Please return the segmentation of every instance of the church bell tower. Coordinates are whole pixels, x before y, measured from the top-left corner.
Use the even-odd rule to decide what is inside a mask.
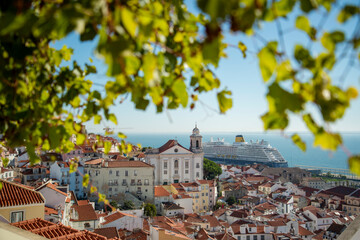
[[[193,153],[198,153],[203,151],[202,146],[202,137],[198,128],[197,129],[197,124],[195,124],[195,128],[193,129],[192,134],[190,137],[190,151],[195,152]]]

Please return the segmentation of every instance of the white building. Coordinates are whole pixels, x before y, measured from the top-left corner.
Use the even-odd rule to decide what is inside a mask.
[[[143,225],[144,219],[136,216],[134,215],[119,211],[117,211],[103,218],[100,218],[100,224],[101,228],[116,227],[117,230],[121,229],[125,229],[131,231],[135,229],[143,229]]]
[[[190,149],[188,149],[179,144],[176,140],[170,140],[158,149],[151,149],[146,152],[145,161],[155,167],[155,185],[168,185],[173,183],[186,182],[193,182],[198,179],[203,179],[203,157],[204,155],[202,147],[202,137],[198,128],[195,127],[191,136],[190,137]]]

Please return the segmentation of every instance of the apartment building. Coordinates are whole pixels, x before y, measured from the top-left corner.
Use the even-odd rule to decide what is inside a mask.
[[[101,159],[90,160],[85,163],[85,169],[84,174],[89,173],[92,185],[98,188],[100,192],[106,194],[107,198],[115,200],[121,197],[125,193],[130,193],[143,201],[153,202],[154,198],[154,168],[152,165],[139,161],[112,161]],[[93,200],[98,196],[90,195],[89,199]]]

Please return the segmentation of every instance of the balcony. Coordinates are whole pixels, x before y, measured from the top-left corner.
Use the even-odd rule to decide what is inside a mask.
[[[130,182],[132,183],[129,185],[134,186],[137,184],[135,182]]]
[[[143,184],[140,182],[138,182],[137,185],[140,186]]]
[[[144,185],[146,185],[147,186],[151,184],[148,183],[144,183]]]
[[[136,194],[142,194],[142,192],[141,191],[137,191]]]
[[[127,182],[123,182],[122,185],[123,186],[128,186],[128,183]]]

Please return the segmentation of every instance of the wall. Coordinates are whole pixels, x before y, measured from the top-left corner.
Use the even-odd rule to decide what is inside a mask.
[[[33,205],[25,205],[13,207],[0,208],[0,214],[10,222],[11,220],[11,212],[21,211],[25,211],[24,212],[23,220],[27,220],[35,218],[39,218],[44,219],[44,204],[35,204]]]

